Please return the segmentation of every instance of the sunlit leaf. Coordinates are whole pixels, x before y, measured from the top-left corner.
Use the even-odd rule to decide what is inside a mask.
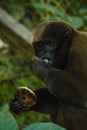
[[[72,16],[74,17],[69,17],[69,23],[73,26],[79,29],[80,28],[84,26],[83,18],[82,20],[80,17]]]
[[[82,8],[77,12],[80,14],[86,14],[87,16],[87,8]]]
[[[19,130],[18,127],[18,126],[14,118],[10,112],[8,110],[8,106],[7,105],[3,107],[0,112],[0,130]]]
[[[53,123],[36,123],[34,124],[29,126],[23,129],[24,130],[65,130],[65,129]]]
[[[56,7],[52,5],[48,5],[39,3],[34,3],[33,7],[34,6],[36,8],[37,8],[41,10],[45,10],[49,11],[53,13],[55,13],[55,15],[63,16],[64,14],[64,12]]]
[[[86,22],[87,20],[87,15],[84,15],[83,18]]]

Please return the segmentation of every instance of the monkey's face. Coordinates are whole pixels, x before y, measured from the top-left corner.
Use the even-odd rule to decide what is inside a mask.
[[[33,43],[36,55],[36,56],[40,58],[48,64],[52,66],[54,62],[55,57],[55,53],[57,46],[56,47],[56,42],[54,41],[48,40],[44,40],[42,41],[38,41],[34,43],[33,41]]]
[[[33,44],[35,51],[36,56],[43,60],[48,64],[54,68],[57,68],[64,69],[66,66],[68,58],[69,47],[72,40],[73,35],[73,31],[71,27],[67,24],[63,22],[46,22],[44,23],[43,23],[37,26],[38,27],[34,30],[33,35]]]

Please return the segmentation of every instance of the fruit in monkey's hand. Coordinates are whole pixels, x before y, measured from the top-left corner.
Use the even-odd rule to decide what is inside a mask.
[[[30,89],[24,86],[22,87],[18,87],[18,88],[15,94],[13,99],[11,99],[11,101],[9,103],[10,110],[15,113],[18,114],[25,111],[28,111],[29,109],[30,108],[34,105],[36,104],[36,96],[34,92]]]

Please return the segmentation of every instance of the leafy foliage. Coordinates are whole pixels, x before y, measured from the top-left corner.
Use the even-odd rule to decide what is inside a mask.
[[[3,107],[2,108],[0,112],[0,130],[18,130],[18,126],[16,122],[16,121],[12,115],[8,110],[8,106],[7,105]]]
[[[29,2],[25,1],[21,0],[23,1],[17,0],[19,1],[12,0],[14,1],[9,0],[8,4],[5,3],[7,2],[6,0],[2,0],[2,2],[0,2],[0,5],[4,8],[17,20],[25,24],[28,28],[32,30],[38,23],[45,20],[49,20],[58,19],[63,20],[68,22],[74,26],[79,29],[84,28],[86,30],[87,30],[87,26],[86,28],[87,22],[87,1],[81,1],[83,0],[78,1],[74,1],[60,0],[56,1],[58,0],[52,1],[53,0],[46,1],[38,0],[30,0]]]

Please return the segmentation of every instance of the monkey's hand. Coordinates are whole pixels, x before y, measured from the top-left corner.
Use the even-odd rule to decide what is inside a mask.
[[[36,102],[36,96],[34,92],[28,88],[26,87],[19,87],[15,94],[14,98],[9,102],[9,106],[11,111],[17,114],[22,113],[20,112],[28,111],[30,107],[31,108]]]
[[[58,98],[59,98],[69,103],[83,107],[87,108],[87,91],[86,87],[87,88],[83,83],[79,81],[69,73],[66,71],[58,69],[54,69],[49,66],[48,64],[44,63],[44,61],[43,61],[38,58],[34,58],[31,63],[30,66],[31,71],[36,75],[43,81],[45,82],[48,87],[48,90],[54,95]]]

